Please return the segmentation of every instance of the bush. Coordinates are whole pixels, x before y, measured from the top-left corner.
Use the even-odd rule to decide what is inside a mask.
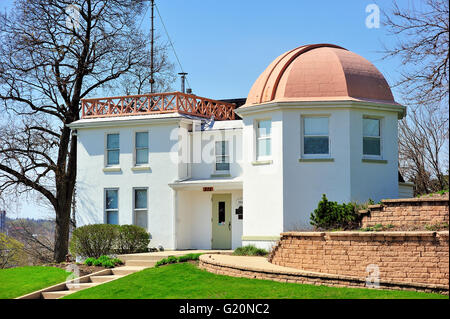
[[[121,225],[123,226],[104,224],[94,224],[80,227],[75,229],[72,235],[72,239],[70,243],[70,252],[74,255],[86,257],[98,258],[103,255],[110,255],[116,253],[123,254],[145,252],[150,241],[150,235],[146,232],[144,228],[133,225]]]
[[[119,229],[119,234],[117,244],[117,252],[121,254],[136,253],[142,252],[146,252],[150,241],[150,237],[144,228],[138,226],[132,225],[122,225]]]
[[[98,258],[87,258],[84,262],[86,265],[91,266],[102,266],[106,268],[112,268],[116,266],[116,265],[120,265],[124,263],[120,259],[116,258],[112,258],[108,256],[103,255]]]
[[[191,260],[198,260],[200,255],[202,255],[202,253],[192,253],[190,254],[184,255],[179,257],[171,256],[168,257],[160,260],[156,263],[155,267],[159,267],[159,266],[168,264],[184,262]]]
[[[91,257],[87,258],[84,262],[84,264],[89,265],[87,266],[92,266],[93,262],[97,259]]]
[[[72,238],[70,245],[71,254],[86,257],[92,257],[97,258],[103,255],[111,254],[119,232],[119,226],[106,224],[95,224],[91,225],[88,225],[77,228],[73,231]]]
[[[336,202],[328,201],[328,200],[325,194],[323,194],[322,199],[319,203],[317,210],[316,208],[312,214],[311,212],[310,221],[311,225],[318,229],[330,230],[335,229],[349,229],[356,228],[359,224],[359,215],[356,210],[356,205],[353,203],[347,203],[339,204]]]
[[[240,247],[235,249],[233,253],[233,255],[242,256],[264,256],[268,255],[268,251],[264,250],[265,249],[258,248],[253,245],[248,245],[246,246]]]
[[[189,254],[178,257],[178,262],[184,262],[192,260],[198,260],[200,255],[202,255],[202,253],[193,253]]]

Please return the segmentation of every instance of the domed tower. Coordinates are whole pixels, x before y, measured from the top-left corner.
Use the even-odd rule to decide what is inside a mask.
[[[310,228],[309,218],[324,193],[331,200],[340,202],[376,200],[398,197],[398,160],[397,123],[405,114],[405,107],[396,103],[386,79],[371,62],[353,52],[332,44],[316,44],[302,46],[282,54],[271,63],[255,82],[250,91],[245,105],[235,111],[242,118],[244,123],[243,138],[243,184],[244,206],[243,244],[254,244],[261,247],[269,247],[282,231]]]

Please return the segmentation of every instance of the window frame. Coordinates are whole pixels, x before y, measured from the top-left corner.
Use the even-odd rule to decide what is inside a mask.
[[[117,225],[120,225],[119,204],[119,188],[115,187],[117,188],[104,188],[103,203],[104,201],[104,223],[107,224],[108,224],[108,212],[117,212]],[[117,191],[117,208],[115,209],[108,209],[107,206],[106,200],[107,198],[106,193],[107,195],[107,191]]]
[[[147,226],[146,230],[148,230],[149,220],[148,221],[149,215],[148,213],[149,209],[149,198],[148,193],[149,195],[148,187],[133,187],[132,192],[133,218],[133,225],[137,225],[137,221],[136,214],[138,212],[145,212],[146,214],[146,222]],[[146,208],[136,208],[136,191],[138,190],[145,190],[146,192]]]
[[[365,159],[383,159],[383,119],[384,118],[370,115],[363,115],[362,120],[362,136],[361,140],[362,146],[362,158]],[[364,154],[364,138],[368,138],[379,139],[380,143],[380,153],[381,154],[377,155]],[[366,119],[379,120],[379,136],[377,137],[369,136],[365,136],[364,133],[364,120]]]
[[[318,159],[331,158],[332,151],[331,147],[330,124],[331,115],[327,114],[318,114],[314,115],[301,115],[301,126],[300,130],[301,134],[301,158],[310,159]],[[328,154],[305,154],[305,137],[328,137]],[[306,135],[305,132],[306,125],[305,124],[305,120],[309,118],[326,118],[328,123],[327,127],[328,135]]]
[[[273,155],[272,148],[273,150],[272,136],[273,130],[272,119],[270,118],[261,118],[263,119],[259,119],[255,120],[255,127],[254,125],[255,133],[255,139],[254,143],[255,147],[255,160],[258,161],[262,161],[272,159],[272,153]],[[261,156],[259,154],[259,141],[261,140],[270,140],[270,154]],[[259,136],[259,124],[262,122],[266,122],[266,121],[270,122],[270,134],[266,136]]]
[[[104,167],[119,167],[120,165],[120,132],[112,131],[110,132],[105,132],[104,143]],[[118,135],[119,137],[119,148],[115,148],[111,149],[108,148],[108,136],[110,135]],[[116,150],[119,152],[119,160],[117,164],[110,164],[108,163],[109,155],[109,151],[113,151]]]
[[[215,140],[214,145],[214,160],[215,158],[214,167],[214,172],[217,173],[229,173],[230,171],[230,152],[229,148],[230,144],[228,140],[220,139],[222,140]],[[217,168],[217,164],[219,163],[217,160],[218,157],[226,157],[228,161],[224,162],[220,162],[220,164],[226,163],[227,165],[228,163],[228,169],[226,170],[218,170]],[[217,143],[226,143],[227,145],[227,147],[225,147],[225,152],[226,154],[219,155],[218,156],[216,147]],[[228,148],[228,153],[227,151]]]
[[[133,163],[134,167],[145,167],[149,166],[150,158],[150,134],[149,130],[135,130],[133,136]],[[142,163],[138,164],[137,161],[137,150],[138,152],[137,143],[137,134],[139,133],[147,133],[147,147],[145,148],[138,148],[141,149],[147,149],[147,155],[148,153],[147,159],[147,163]]]

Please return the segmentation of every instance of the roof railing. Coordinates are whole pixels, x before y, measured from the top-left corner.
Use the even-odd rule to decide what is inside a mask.
[[[94,118],[156,114],[173,113],[177,113],[206,118],[211,118],[213,115],[215,120],[234,120],[235,116],[234,112],[235,104],[227,103],[222,101],[214,100],[180,92],[171,92],[167,93],[160,93],[124,96],[102,98],[82,99],[82,118]]]

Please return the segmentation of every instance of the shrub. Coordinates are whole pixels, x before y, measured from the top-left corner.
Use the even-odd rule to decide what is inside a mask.
[[[124,263],[121,260],[117,258],[113,258],[105,255],[103,255],[98,258],[87,258],[84,263],[89,266],[102,266],[106,268],[112,268],[116,266],[116,265],[120,265]]]
[[[115,267],[115,263],[111,260],[107,260],[107,261],[102,262],[102,266],[106,268],[113,268]]]
[[[114,245],[118,235],[119,226],[106,224],[91,224],[93,225],[88,225],[77,228],[73,231],[72,238],[70,245],[71,254],[86,257],[92,257],[97,258],[103,255],[112,254]]]
[[[177,263],[178,261],[177,257],[173,256],[169,256],[167,259],[167,263],[171,264],[172,263]]]
[[[193,253],[189,254],[178,257],[178,262],[185,262],[191,260],[198,260],[200,255],[202,255],[202,253]]]
[[[157,262],[155,265],[155,267],[160,267],[158,266],[164,265],[168,263],[167,258],[164,258],[158,261]]]
[[[97,259],[91,257],[87,258],[84,262],[84,264],[89,265],[87,266],[92,266],[93,262]]]
[[[359,215],[356,210],[356,204],[352,203],[348,203],[338,204],[337,202],[329,201],[328,200],[325,194],[323,194],[322,199],[318,204],[318,206],[310,216],[310,221],[311,225],[318,229],[323,229],[327,230],[336,229],[351,229],[357,227],[359,223]]]
[[[98,260],[100,259],[95,259],[92,263],[93,266],[101,266],[102,265],[102,261]]]
[[[94,224],[80,227],[75,229],[72,235],[72,239],[70,243],[70,252],[74,255],[85,257],[89,257],[98,258],[103,255],[110,255],[114,253],[124,254],[133,253],[145,252],[150,241],[150,236],[144,228],[133,225],[121,225],[123,226],[104,224]]]
[[[123,261],[117,258],[113,258],[111,261],[116,265],[123,265],[124,263]]]
[[[172,256],[168,256],[170,257],[159,260],[155,265],[155,267],[159,267],[159,266],[168,264],[184,262],[191,260],[198,260],[200,255],[202,255],[202,253],[192,253],[190,254],[185,255],[178,257]]]
[[[258,248],[253,245],[249,245],[241,247],[235,249],[233,253],[233,255],[242,256],[265,256],[269,253],[265,250],[260,248]]]
[[[119,227],[119,232],[117,244],[117,252],[121,254],[136,253],[143,252],[147,251],[147,248],[150,241],[150,236],[144,228],[138,226],[132,225],[123,225]]]

